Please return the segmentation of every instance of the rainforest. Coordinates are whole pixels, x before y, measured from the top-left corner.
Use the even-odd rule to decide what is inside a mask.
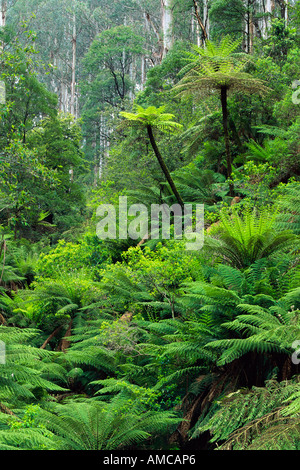
[[[300,119],[300,1],[288,0],[0,0],[0,451],[100,451],[115,463],[137,462],[137,452],[152,452],[151,463],[194,463],[195,452],[300,450]]]

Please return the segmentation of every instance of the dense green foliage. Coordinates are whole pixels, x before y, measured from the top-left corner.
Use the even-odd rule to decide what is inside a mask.
[[[0,3],[6,22],[0,30],[0,79],[6,93],[0,104],[0,450],[300,450],[300,390],[299,386],[300,338],[300,276],[299,253],[300,215],[300,93],[300,2],[274,2],[271,11],[262,11],[262,2],[221,1],[172,1],[172,40],[169,44],[160,2],[144,0],[28,1],[19,0]],[[147,216],[153,205],[204,205],[204,243],[201,249],[187,249],[188,231],[178,238],[178,219],[171,217],[170,237],[154,236]],[[99,209],[104,203],[116,211],[115,234],[122,232],[121,196],[129,206],[141,203],[147,213],[129,214],[128,221],[136,236],[99,237]],[[198,220],[193,210],[192,229]],[[161,14],[162,28],[156,18]]]

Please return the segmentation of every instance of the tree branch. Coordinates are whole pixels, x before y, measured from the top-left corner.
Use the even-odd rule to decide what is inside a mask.
[[[195,13],[196,18],[200,27],[202,31],[204,41],[205,41],[209,38],[208,37],[205,26],[204,25],[199,14],[197,2],[196,0],[193,0],[194,7]]]

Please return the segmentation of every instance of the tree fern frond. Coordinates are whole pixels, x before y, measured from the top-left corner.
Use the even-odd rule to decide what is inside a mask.
[[[299,432],[299,418],[294,418],[288,419],[285,417],[287,408],[284,403],[286,395],[289,395],[291,387],[300,388],[294,381],[289,383],[285,381],[280,383],[273,380],[267,381],[265,387],[254,387],[250,390],[246,389],[241,389],[227,395],[218,401],[219,407],[213,415],[203,424],[196,425],[193,434],[194,437],[205,431],[209,430],[213,436],[211,441],[220,443],[218,447],[219,450],[255,450],[296,449]]]
[[[64,450],[108,450],[123,449],[130,445],[137,444],[150,438],[153,433],[162,433],[179,423],[174,414],[167,412],[158,412],[146,411],[128,401],[128,396],[116,395],[109,403],[93,401],[85,402],[72,402],[61,405],[50,405],[39,413],[37,421],[62,439]]]

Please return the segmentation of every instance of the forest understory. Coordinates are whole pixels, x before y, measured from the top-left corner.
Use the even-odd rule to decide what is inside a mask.
[[[299,260],[300,208],[300,1],[274,0],[0,0],[0,450],[54,451],[186,452],[240,450],[300,450],[300,271]]]

